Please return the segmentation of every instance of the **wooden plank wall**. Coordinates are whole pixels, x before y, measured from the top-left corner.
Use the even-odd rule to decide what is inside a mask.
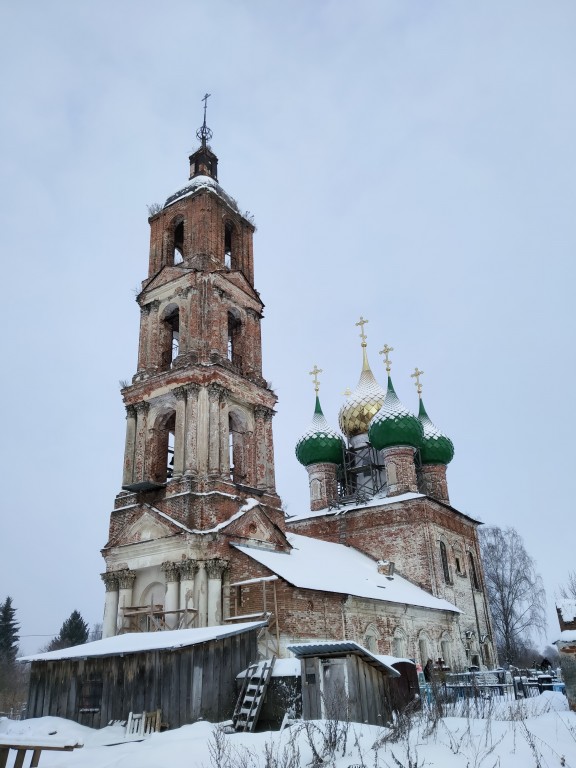
[[[151,711],[161,707],[163,721],[173,728],[201,719],[216,722],[230,718],[236,701],[235,676],[258,658],[256,630],[223,639],[177,649],[136,653],[123,656],[44,662],[32,662],[28,700],[28,717],[51,715],[63,717],[96,727],[104,727],[109,721],[126,719],[130,712]],[[90,677],[102,679],[102,695],[100,709],[97,713],[79,713],[82,681]]]

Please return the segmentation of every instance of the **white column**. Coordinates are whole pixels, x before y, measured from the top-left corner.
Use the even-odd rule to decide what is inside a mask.
[[[118,604],[117,623],[117,633],[124,629],[128,629],[128,623],[124,618],[124,609],[133,605],[133,585],[137,575],[128,569],[117,572],[119,588]]]
[[[177,611],[179,607],[179,573],[178,564],[173,562],[167,561],[160,566],[165,575],[167,588],[166,592],[164,608],[165,612]],[[177,614],[170,614],[165,617],[166,624],[169,629],[173,629],[177,626],[178,618]]]
[[[116,574],[110,572],[106,572],[100,575],[105,584],[106,590],[102,634],[103,638],[115,636],[116,632],[118,611],[118,601],[119,597],[118,588],[118,580]]]
[[[146,475],[146,451],[147,423],[147,416],[149,409],[149,402],[143,401],[135,405],[137,416],[135,443],[133,482],[138,482],[144,480]]]
[[[194,578],[195,574],[198,569],[198,565],[193,559],[188,559],[179,563],[180,581],[180,605],[181,609],[197,609],[194,598]],[[194,619],[193,625],[197,627],[197,615]],[[191,626],[191,619],[189,616],[187,626]]]
[[[254,477],[251,479],[256,488],[265,488],[266,482],[266,449],[264,419],[268,409],[262,406],[255,406],[254,411],[254,418],[255,422],[254,433],[254,444],[255,456]]]
[[[208,626],[215,626],[220,624],[222,620],[222,575],[227,565],[226,560],[217,559],[213,559],[206,562],[206,567],[208,578]]]
[[[197,618],[197,627],[203,627],[207,626],[207,615],[208,611],[207,600],[207,577],[205,565],[203,561],[198,561],[198,570],[196,574],[194,586],[194,603],[198,611]]]
[[[272,425],[272,421],[274,414],[274,410],[267,410],[265,417],[265,432],[266,454],[266,464],[265,473],[267,490],[275,493],[275,471],[273,434]]]

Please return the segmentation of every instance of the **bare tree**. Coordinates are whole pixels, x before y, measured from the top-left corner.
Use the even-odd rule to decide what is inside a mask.
[[[538,635],[543,634],[546,628],[545,608],[546,598],[542,580],[536,569],[535,561],[528,555],[521,537],[514,528],[501,529],[495,526],[481,529],[480,542],[488,595],[496,636],[496,642],[501,660],[512,664],[530,642],[534,633]]]
[[[568,575],[568,579],[566,584],[559,589],[559,595],[561,598],[571,600],[576,599],[576,571],[571,571]]]

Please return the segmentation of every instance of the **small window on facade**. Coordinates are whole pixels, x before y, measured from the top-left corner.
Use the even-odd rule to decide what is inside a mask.
[[[100,710],[101,704],[103,684],[100,674],[90,674],[87,679],[82,680],[80,693],[79,706],[81,712],[96,712]]]
[[[455,558],[456,570],[458,574],[461,574],[462,572],[461,561],[459,557],[457,555]]]
[[[473,556],[471,552],[468,553],[469,563],[470,577],[473,588],[480,591],[480,585],[478,579],[476,570]]]
[[[176,227],[174,231],[174,245],[173,264],[177,264],[182,263],[183,259],[184,235],[184,225],[181,221]]]
[[[447,553],[445,544],[441,540],[440,545],[440,551],[443,571],[445,583],[450,584],[450,575],[448,563]]]
[[[179,311],[176,306],[164,319],[164,325],[162,333],[162,345],[163,349],[162,356],[162,369],[167,370],[179,354]]]

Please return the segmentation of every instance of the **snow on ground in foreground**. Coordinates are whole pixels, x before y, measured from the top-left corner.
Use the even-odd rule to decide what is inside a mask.
[[[490,719],[451,717],[440,720],[435,733],[426,736],[424,720],[417,719],[409,738],[382,745],[375,753],[373,746],[388,731],[379,727],[349,723],[345,755],[340,750],[333,765],[337,768],[356,766],[387,768],[413,765],[437,768],[524,768],[562,766],[576,768],[576,714],[568,711],[565,696],[557,693],[545,693],[533,699],[493,710]],[[152,736],[141,742],[102,746],[122,740],[124,730],[118,726],[94,730],[60,718],[45,717],[19,722],[0,719],[0,738],[22,737],[46,740],[52,732],[55,739],[73,739],[84,743],[84,747],[71,753],[45,752],[41,755],[40,768],[165,768],[169,766],[182,766],[186,768],[212,768],[209,745],[213,744],[216,726],[202,722]],[[312,762],[312,753],[303,724],[295,724],[282,733],[233,734],[222,738],[232,751],[232,761],[222,765],[247,767],[263,766],[266,746],[272,747],[280,762],[283,749],[290,749],[291,741],[299,747],[301,757],[293,765],[307,766]],[[319,732],[327,728],[327,722],[318,721],[309,725],[309,730],[316,729],[316,742],[319,748],[322,739]],[[234,755],[252,758],[253,763],[234,759]],[[12,768],[12,756],[7,767]]]

